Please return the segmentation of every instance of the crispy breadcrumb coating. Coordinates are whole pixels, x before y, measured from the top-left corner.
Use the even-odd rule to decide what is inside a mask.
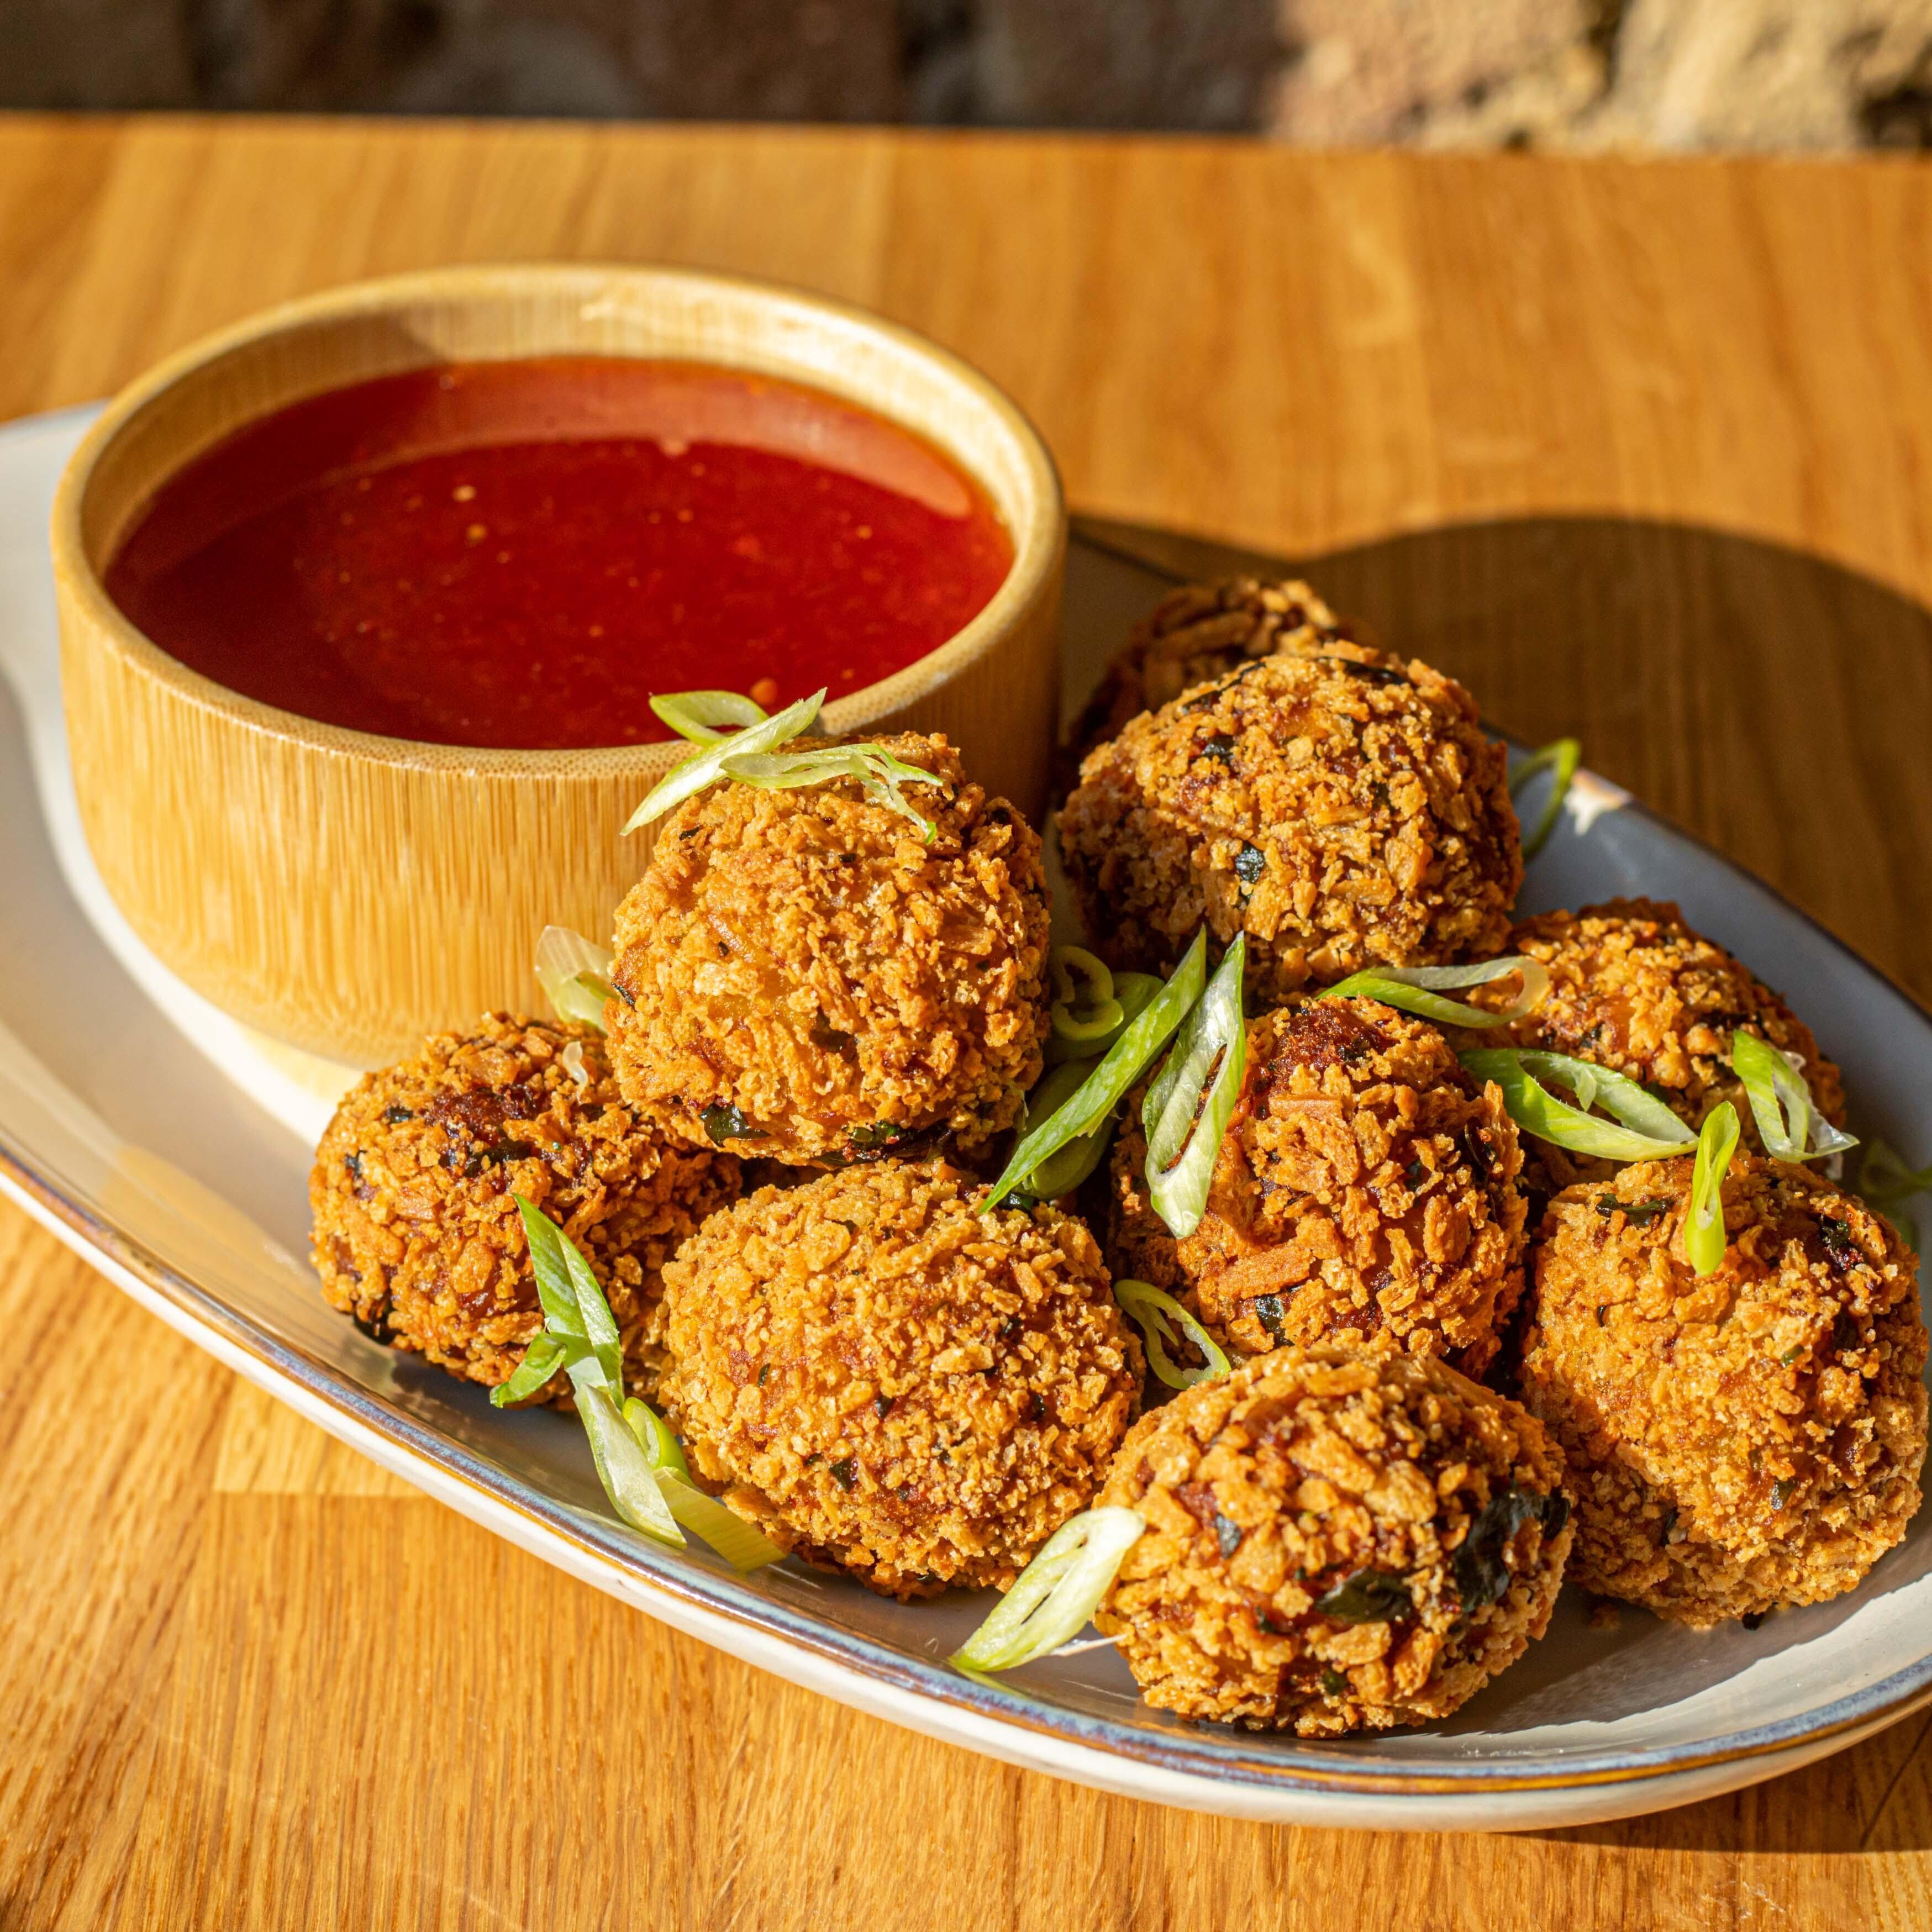
[[[1460,1044],[1542,1048],[1599,1063],[1652,1088],[1694,1129],[1722,1100],[1735,1104],[1747,1148],[1763,1151],[1748,1098],[1730,1063],[1732,1034],[1745,1030],[1798,1058],[1815,1105],[1833,1125],[1844,1126],[1846,1102],[1839,1069],[1822,1054],[1810,1029],[1733,955],[1691,930],[1675,904],[1636,898],[1540,915],[1517,925],[1502,950],[1540,960],[1551,972],[1551,992],[1534,1012],[1504,1029],[1459,1036]],[[1608,1180],[1616,1167],[1534,1139],[1526,1144],[1528,1186],[1540,1196],[1585,1180]],[[1472,1004],[1494,1008],[1508,1004],[1512,981],[1462,994]]]
[[[623,1103],[595,1031],[494,1014],[470,1034],[434,1036],[411,1058],[362,1078],[339,1106],[319,1147],[310,1182],[313,1256],[327,1299],[375,1339],[418,1353],[460,1377],[494,1387],[509,1378],[543,1324],[514,1193],[524,1195],[561,1226],[588,1258],[620,1326],[631,1387],[648,1395],[662,1361],[660,1270],[681,1240],[738,1195],[740,1177],[735,1158],[671,1142]],[[548,1396],[567,1400],[568,1384],[560,1376]]]
[[[1571,1538],[1562,1461],[1539,1424],[1517,1405],[1427,1358],[1333,1345],[1282,1349],[1193,1388],[1142,1418],[1123,1444],[1099,1501],[1140,1510],[1150,1527],[1128,1554],[1094,1621],[1118,1644],[1149,1703],[1186,1716],[1320,1736],[1437,1720],[1456,1710],[1546,1629]]]
[[[1013,807],[968,781],[945,739],[907,735],[880,741],[890,753],[942,777],[944,788],[908,786],[906,794],[938,827],[929,845],[908,819],[864,796],[851,780],[781,792],[723,782],[687,802],[668,818],[643,878],[619,909],[610,1024],[613,1063],[625,1096],[668,1132],[694,1144],[800,1163],[864,1159],[949,1133],[969,1150],[1012,1124],[1040,1070],[1047,1016],[1048,902],[1040,838]]]
[[[755,1194],[710,1220],[665,1270],[668,1337],[673,1360],[661,1390],[695,1474],[784,1549],[848,1571],[878,1593],[904,1598],[934,1594],[947,1585],[1008,1586],[1053,1531],[1088,1505],[1138,1406],[1143,1364],[1138,1344],[1114,1304],[1096,1243],[1083,1224],[1048,1208],[974,1212],[981,1187],[956,1168],[886,1161]]]
[[[1802,1167],[1738,1154],[1722,1188],[1728,1245],[1720,1268],[1700,1280],[1685,1262],[1682,1241],[1694,1163],[1689,1157],[1624,1168],[1610,1185],[1585,1184],[1557,1196],[1544,1225],[1521,1382],[1523,1401],[1550,1426],[1568,1457],[1580,1522],[1574,1575],[1588,1590],[1634,1601],[1693,1628],[1834,1597],[1858,1585],[1876,1560],[1901,1540],[1920,1500],[1919,1475],[1927,1446],[1926,1331],[1919,1310],[1914,1260],[1888,1226],[1856,1198]]]
[[[1486,740],[1467,691],[1426,665],[1338,644],[1320,655],[1283,654],[1263,659],[1128,723],[1118,738],[1091,754],[1058,820],[1066,871],[1097,949],[1114,968],[1167,971],[1204,920],[1218,942],[1247,932],[1250,995],[1270,1001],[1378,964],[1413,965],[1486,956],[1499,950],[1522,873],[1518,824],[1508,793],[1504,748]]]
[[[1131,1098],[1112,1158],[1107,1256],[1117,1277],[1141,1277],[1179,1295],[1224,1347],[1256,1354],[1282,1344],[1388,1336],[1412,1353],[1446,1356],[1466,1372],[1480,1375],[1496,1353],[1501,1330],[1522,1293],[1524,1206],[1514,1180],[1522,1163],[1516,1132],[1494,1084],[1478,1085],[1435,1027],[1366,998],[1300,1002],[1250,1022],[1246,1077],[1218,1160],[1204,1216],[1192,1234],[1177,1241],[1154,1211],[1148,1196],[1138,1094]]]
[[[1164,596],[1112,663],[1069,734],[1076,764],[1100,743],[1116,736],[1132,717],[1168,703],[1187,690],[1222,677],[1247,662],[1283,651],[1322,652],[1352,635],[1325,603],[1304,581],[1240,578],[1181,586]]]

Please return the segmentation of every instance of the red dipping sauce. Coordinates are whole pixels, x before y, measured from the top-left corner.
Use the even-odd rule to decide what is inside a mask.
[[[769,710],[826,686],[834,698],[904,668],[955,634],[991,600],[1012,562],[1012,543],[982,490],[955,462],[913,433],[844,401],[796,385],[700,364],[577,356],[430,367],[322,394],[248,424],[164,484],[107,568],[108,592],[134,625],[183,664],[239,693],[313,719],[400,738],[478,747],[617,746],[670,737],[647,706],[650,694],[715,688],[752,693]]]

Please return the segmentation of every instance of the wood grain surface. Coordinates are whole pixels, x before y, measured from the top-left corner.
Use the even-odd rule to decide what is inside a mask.
[[[1018,395],[1054,447],[1076,507],[1311,556],[1335,598],[1471,680],[1492,716],[1532,739],[1576,730],[1594,764],[1773,879],[1918,994],[1932,1000],[1932,173],[1916,164],[1654,164],[1300,155],[1220,143],[748,131],[22,121],[0,125],[0,415],[98,396],[196,334],[287,296],[388,268],[532,256],[673,261],[764,273],[872,304],[961,350]],[[1722,1801],[1616,1826],[1520,1838],[1414,1838],[1250,1827],[1134,1805],[995,1766],[790,1690],[563,1580],[402,1488],[211,1365],[8,1209],[0,1215],[0,1927],[730,1927],[1291,1928],[1923,1927],[1932,1922],[1932,1717],[1920,1715],[1813,1769]]]

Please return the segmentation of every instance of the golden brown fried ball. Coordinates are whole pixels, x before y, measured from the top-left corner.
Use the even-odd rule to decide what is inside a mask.
[[[982,1189],[956,1168],[887,1161],[756,1194],[709,1222],[666,1270],[668,1336],[673,1360],[661,1390],[698,1478],[788,1551],[848,1571],[878,1593],[910,1598],[952,1585],[1007,1586],[1052,1532],[1088,1504],[1138,1404],[1142,1354],[1112,1298],[1096,1244],[1082,1223],[1047,1208],[975,1212]]]
[[[1735,956],[1690,929],[1675,904],[1631,899],[1538,916],[1516,926],[1503,950],[1540,960],[1551,972],[1551,993],[1533,1014],[1504,1029],[1461,1036],[1466,1044],[1542,1048],[1600,1064],[1652,1088],[1694,1129],[1722,1100],[1736,1106],[1747,1146],[1762,1151],[1748,1100],[1730,1064],[1732,1034],[1748,1030],[1798,1059],[1816,1106],[1832,1124],[1843,1126],[1846,1102],[1839,1069],[1822,1054],[1809,1028]],[[1537,1194],[1551,1194],[1582,1180],[1608,1180],[1615,1167],[1537,1140],[1527,1144],[1528,1184]],[[1510,998],[1513,982],[1463,994],[1474,1004],[1498,1006]]]
[[[1461,686],[1427,667],[1338,644],[1323,654],[1268,657],[1130,722],[1115,740],[1090,754],[1058,821],[1066,871],[1097,949],[1114,968],[1167,971],[1204,920],[1217,941],[1249,934],[1248,985],[1252,996],[1271,1001],[1378,964],[1409,965],[1484,957],[1499,950],[1522,873],[1518,824],[1508,793],[1504,749],[1484,738],[1474,701]]]
[[[470,1034],[436,1035],[412,1058],[362,1078],[340,1104],[320,1143],[310,1181],[313,1257],[327,1299],[375,1339],[421,1354],[461,1378],[495,1387],[510,1377],[543,1323],[514,1194],[522,1194],[558,1223],[585,1253],[613,1308],[636,1390],[648,1395],[662,1360],[660,1269],[682,1240],[740,1191],[736,1159],[669,1142],[624,1103],[611,1077],[602,1038],[592,1030],[495,1014]],[[568,1396],[560,1377],[550,1398]]]
[[[1246,1078],[1218,1160],[1204,1218],[1192,1234],[1177,1241],[1154,1212],[1147,1193],[1138,1095],[1132,1098],[1112,1159],[1108,1256],[1116,1276],[1142,1278],[1179,1295],[1226,1347],[1252,1355],[1282,1344],[1388,1336],[1410,1352],[1447,1357],[1468,1373],[1480,1374],[1496,1353],[1502,1328],[1522,1294],[1524,1204],[1515,1184],[1522,1155],[1498,1089],[1469,1076],[1436,1028],[1368,999],[1321,999],[1276,1010],[1250,1024]]]
[[[880,741],[892,754],[943,778],[944,788],[908,786],[906,796],[938,826],[929,845],[908,819],[864,796],[854,781],[777,792],[724,782],[687,802],[668,817],[642,878],[618,911],[612,1062],[626,1096],[669,1132],[690,1142],[798,1163],[862,1159],[949,1133],[969,1151],[1013,1123],[1040,1069],[1047,1016],[1048,904],[1040,838],[1013,807],[968,781],[945,739],[909,735]]]
[[[1351,635],[1324,602],[1304,582],[1241,578],[1212,584],[1187,584],[1166,595],[1114,660],[1069,735],[1076,763],[1143,712],[1160,707],[1194,687],[1218,680],[1249,662],[1285,650],[1321,652]],[[1395,662],[1364,652],[1378,662]]]
[[[1282,1349],[1190,1390],[1142,1418],[1124,1442],[1099,1500],[1141,1511],[1150,1528],[1130,1550],[1094,1622],[1117,1642],[1148,1702],[1184,1715],[1318,1736],[1440,1719],[1456,1709],[1546,1629],[1571,1538],[1562,1462],[1538,1423],[1517,1405],[1426,1358],[1332,1345]]]
[[[1900,1541],[1920,1501],[1919,1474],[1927,1445],[1926,1332],[1918,1309],[1914,1261],[1892,1230],[1859,1201],[1802,1167],[1738,1155],[1722,1188],[1728,1244],[1720,1268],[1700,1280],[1684,1258],[1683,1232],[1694,1163],[1689,1157],[1624,1168],[1609,1186],[1588,1184],[1558,1196],[1544,1225],[1520,1393],[1564,1449],[1578,1506],[1578,1545],[1572,1574],[1589,1590],[1630,1600],[1695,1628],[1832,1597],[1857,1586],[1879,1557]]]

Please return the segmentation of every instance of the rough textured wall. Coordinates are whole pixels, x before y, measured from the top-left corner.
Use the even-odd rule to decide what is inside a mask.
[[[1295,142],[1432,146],[1832,148],[1932,142],[1932,0],[0,0],[0,104],[24,106],[202,107],[1258,130]]]

